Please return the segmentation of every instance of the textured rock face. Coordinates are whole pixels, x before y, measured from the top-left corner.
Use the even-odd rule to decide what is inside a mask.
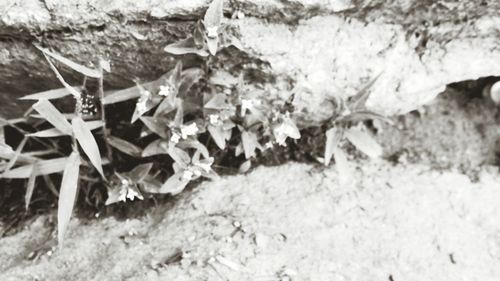
[[[244,51],[226,58],[233,65],[260,62],[256,67],[266,66],[265,74],[274,77],[266,89],[270,89],[282,98],[287,98],[292,90],[296,93],[296,105],[313,123],[329,117],[332,108],[325,101],[332,97],[343,97],[352,95],[370,79],[381,73],[368,103],[371,108],[387,114],[404,113],[434,98],[448,83],[488,76],[500,76],[500,4],[496,1],[420,1],[416,0],[382,1],[317,0],[273,1],[252,0],[248,1],[225,1],[225,14],[240,30]],[[0,9],[0,90],[5,93],[1,98],[3,103],[25,94],[59,86],[42,57],[31,44],[35,43],[52,48],[67,57],[81,63],[90,63],[100,56],[109,57],[114,71],[106,78],[108,89],[128,87],[134,79],[152,80],[173,67],[176,59],[163,51],[164,46],[188,35],[194,23],[201,18],[209,1],[118,1],[83,0],[78,2],[57,0],[1,1]],[[63,71],[63,75],[73,83],[81,83],[81,78],[72,73]],[[19,112],[2,110],[2,114],[12,116]],[[187,58],[187,67],[195,60]],[[236,61],[242,57],[246,58],[244,62]]]

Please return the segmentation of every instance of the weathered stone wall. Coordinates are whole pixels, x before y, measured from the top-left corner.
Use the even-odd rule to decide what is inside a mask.
[[[226,1],[224,10],[227,17],[236,16],[230,21],[239,27],[245,52],[229,58],[246,58],[243,63],[265,68],[265,74],[274,76],[269,86],[278,96],[287,97],[292,89],[296,89],[296,104],[311,121],[318,121],[328,117],[331,109],[325,100],[333,96],[350,96],[367,81],[382,72],[373,89],[373,93],[368,103],[372,108],[389,114],[406,112],[430,100],[443,90],[448,83],[488,76],[500,76],[500,3],[496,1],[430,1],[408,0],[389,1],[349,0],[318,0],[274,1],[253,0],[249,1]],[[36,43],[54,49],[69,58],[86,64],[101,55],[110,58],[113,71],[106,79],[108,89],[130,86],[133,79],[152,80],[172,67],[176,59],[163,51],[164,46],[186,36],[195,22],[202,17],[209,1],[200,0],[184,1],[159,1],[82,0],[76,1],[48,0],[19,0],[0,2],[0,91],[4,93],[1,103],[12,102],[15,97],[59,86],[43,58],[32,44]],[[63,75],[74,84],[82,80],[73,73],[63,71]]]

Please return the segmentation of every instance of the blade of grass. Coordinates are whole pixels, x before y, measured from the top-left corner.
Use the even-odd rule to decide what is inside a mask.
[[[102,74],[99,70],[89,68],[77,63],[70,60],[54,52],[48,50],[48,49],[35,45],[35,46],[38,50],[42,51],[44,55],[49,56],[54,59],[72,69],[88,77],[95,78],[99,78],[103,75]]]
[[[25,178],[29,178],[33,169],[35,165],[36,167],[35,172],[36,176],[45,175],[49,174],[62,172],[64,169],[68,160],[67,156],[61,158],[57,158],[46,160],[40,160],[35,163],[18,167],[10,170],[0,175],[0,178],[17,178],[21,179]]]
[[[46,100],[54,99],[58,99],[66,96],[71,95],[67,88],[63,87],[64,88],[54,89],[28,95],[24,96],[19,99],[24,100],[31,100],[48,99]],[[73,87],[76,89],[81,90],[81,87]]]
[[[359,150],[367,155],[372,158],[379,158],[382,154],[382,147],[367,133],[355,128],[351,128],[345,132],[346,138]]]
[[[50,123],[61,132],[66,135],[71,135],[72,133],[71,125],[66,119],[64,115],[51,103],[47,99],[42,99],[33,105],[33,107],[42,117]]]
[[[74,205],[76,197],[78,184],[79,170],[80,164],[80,156],[78,152],[74,152],[69,156],[66,168],[64,170],[61,184],[59,200],[58,201],[58,210],[57,214],[58,222],[58,233],[57,233],[59,248],[62,248],[67,227],[70,220]]]
[[[104,173],[102,167],[102,162],[98,146],[96,141],[89,128],[85,122],[78,116],[74,118],[73,117],[72,122],[73,134],[76,139],[85,153],[88,157],[90,161],[100,174],[105,179]]]
[[[67,83],[57,69],[50,60],[44,52],[43,54],[45,58],[49,64],[50,67],[60,82],[77,100],[79,100],[81,96],[80,92]]]
[[[131,156],[136,157],[140,157],[142,152],[142,149],[135,145],[129,142],[117,137],[113,136],[108,136],[107,140],[108,144],[120,151]]]
[[[44,138],[53,137],[58,137],[68,135],[61,132],[61,131],[56,128],[52,128],[50,129],[28,134],[25,136],[34,137]],[[85,122],[90,130],[94,130],[103,126],[103,122],[100,120],[93,120],[95,121],[91,121]]]
[[[25,197],[25,209],[28,210],[29,206],[32,196],[35,187],[36,179],[36,173],[35,171],[36,167],[34,166],[33,168],[30,176],[27,183],[27,187]]]

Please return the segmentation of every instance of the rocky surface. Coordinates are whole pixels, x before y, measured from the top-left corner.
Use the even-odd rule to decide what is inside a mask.
[[[348,184],[340,185],[334,168],[322,170],[312,166],[292,163],[278,167],[261,167],[247,175],[225,177],[219,182],[204,182],[189,195],[183,194],[175,205],[160,206],[145,217],[123,221],[107,218],[88,222],[75,219],[71,223],[65,245],[59,252],[52,247],[51,216],[39,217],[17,234],[0,239],[0,280],[314,280],[496,280],[500,273],[498,263],[500,256],[500,191],[498,184],[500,177],[496,169],[483,167],[474,183],[466,176],[454,170],[438,171],[424,165],[393,165],[385,161],[375,162],[351,162],[355,172]]]
[[[239,27],[244,51],[233,50],[223,57],[235,71],[244,66],[254,67],[273,78],[266,89],[275,92],[283,98],[288,97],[293,88],[297,95],[296,105],[313,123],[328,118],[331,108],[325,101],[332,97],[350,96],[368,80],[382,73],[374,87],[369,106],[386,114],[405,113],[429,101],[444,89],[444,84],[487,76],[500,76],[500,14],[500,3],[493,1],[416,1],[375,1],[325,0],[267,1],[253,0],[249,1],[225,1],[225,13],[231,23]],[[42,57],[31,44],[35,43],[52,48],[67,57],[85,64],[96,60],[98,56],[109,57],[114,71],[106,78],[108,89],[127,87],[137,78],[144,81],[153,80],[172,67],[176,59],[163,51],[164,46],[188,35],[194,22],[202,17],[209,1],[120,1],[116,0],[106,1],[89,0],[73,2],[58,0],[0,2],[0,87],[6,93],[1,100],[11,100],[18,96],[59,86]],[[81,83],[81,77],[64,70],[63,75],[73,83]],[[191,58],[185,58],[187,67],[196,62]]]

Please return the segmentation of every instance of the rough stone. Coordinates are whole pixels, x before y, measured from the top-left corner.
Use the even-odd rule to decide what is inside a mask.
[[[431,100],[444,89],[444,85],[454,82],[488,76],[500,76],[500,3],[493,1],[419,1],[415,0],[397,1],[302,0],[298,1],[225,1],[225,13],[228,17],[236,13],[245,17],[230,20],[240,28],[245,55],[249,60],[267,62],[270,67],[268,74],[273,76],[276,84],[270,85],[281,97],[288,97],[293,88],[297,94],[296,106],[314,123],[329,117],[331,109],[325,101],[332,97],[344,97],[352,95],[366,82],[382,71],[368,104],[373,109],[386,114],[405,113]],[[109,57],[114,70],[106,79],[108,89],[130,86],[133,79],[152,80],[174,66],[175,58],[162,51],[164,46],[188,34],[193,23],[203,15],[209,1],[117,1],[84,0],[75,2],[57,0],[41,0],[0,2],[0,88],[4,93],[2,100],[10,100],[21,95],[59,86],[42,57],[31,44],[36,43],[52,48],[67,57],[86,64],[101,56]],[[81,77],[63,70],[63,74],[73,83],[80,83]]]

